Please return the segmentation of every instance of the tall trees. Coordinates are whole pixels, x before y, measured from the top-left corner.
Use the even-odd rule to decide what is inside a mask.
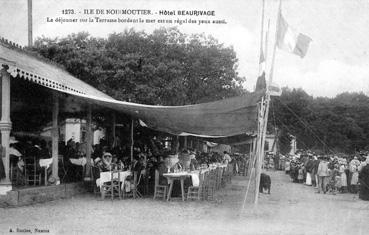
[[[39,38],[35,43],[34,49],[44,56],[64,66],[66,70],[75,76],[117,99],[149,104],[172,105],[183,105],[211,101],[238,95],[243,92],[241,84],[244,79],[237,74],[237,58],[233,48],[224,46],[212,37],[198,34],[188,35],[181,32],[176,28],[160,28],[149,34],[128,29],[121,33],[113,33],[106,39],[92,37],[83,32],[59,39]]]
[[[369,148],[369,98],[361,93],[343,93],[331,99],[327,98],[314,98],[308,95],[301,89],[290,89],[284,88],[282,96],[273,100],[271,105],[272,113],[270,120],[270,126],[276,125],[282,132],[286,132],[297,137],[298,148],[321,150],[328,152],[353,152]],[[282,142],[286,139],[286,133],[284,135]]]

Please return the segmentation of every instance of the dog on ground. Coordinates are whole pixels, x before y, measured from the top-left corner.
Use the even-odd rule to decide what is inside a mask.
[[[261,173],[260,178],[259,192],[262,193],[263,193],[265,189],[266,190],[268,191],[268,194],[270,194],[271,184],[271,180],[270,176],[264,173]]]

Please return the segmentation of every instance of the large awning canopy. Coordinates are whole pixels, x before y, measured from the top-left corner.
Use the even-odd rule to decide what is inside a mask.
[[[8,72],[14,77],[19,77],[30,81],[51,89],[74,95],[87,95],[113,99],[109,96],[75,77],[70,74],[52,62],[42,58],[40,56],[36,56],[25,50],[10,45],[0,41],[0,63],[5,64],[9,66]]]
[[[182,106],[160,106],[146,105],[120,101],[114,99],[66,72],[54,64],[31,54],[23,50],[2,42],[0,45],[0,64],[9,66],[8,72],[15,78],[20,78],[25,79],[51,89],[76,96],[83,100],[124,113],[131,115],[136,118],[140,119],[142,124],[154,129],[176,135],[192,135],[204,137],[223,137],[256,133],[257,127],[257,103],[263,94],[263,90],[238,97],[231,98],[208,103]]]
[[[203,137],[223,137],[244,134],[251,134],[256,133],[257,127],[257,104],[263,92],[259,92],[213,102],[192,105],[180,106],[155,106],[138,104],[94,97],[79,95],[82,98],[105,107],[108,107],[117,111],[126,113],[142,120],[143,124],[151,128],[161,131],[181,136],[192,135]]]

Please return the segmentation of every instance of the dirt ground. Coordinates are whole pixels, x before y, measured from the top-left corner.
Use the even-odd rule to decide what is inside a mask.
[[[349,194],[327,195],[316,193],[313,187],[292,183],[289,177],[280,171],[267,171],[272,179],[272,188],[271,195],[265,194],[260,194],[259,205],[255,208],[251,202],[253,195],[249,195],[245,210],[241,211],[247,180],[243,177],[236,177],[232,180],[232,184],[217,192],[216,200],[212,202],[203,201],[197,202],[184,202],[177,200],[169,202],[158,200],[154,201],[150,198],[140,199],[111,200],[109,199],[103,200],[92,195],[82,195],[74,198],[17,208],[0,208],[0,234],[14,234],[17,229],[24,229],[36,234],[35,229],[48,230],[50,234],[191,234],[294,234],[360,234],[364,235],[369,234],[369,202],[360,200],[357,195]]]

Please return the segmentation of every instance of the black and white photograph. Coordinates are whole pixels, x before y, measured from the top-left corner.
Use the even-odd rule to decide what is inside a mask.
[[[142,234],[297,235],[367,235],[369,231],[369,0],[202,0],[0,0],[0,234]]]

